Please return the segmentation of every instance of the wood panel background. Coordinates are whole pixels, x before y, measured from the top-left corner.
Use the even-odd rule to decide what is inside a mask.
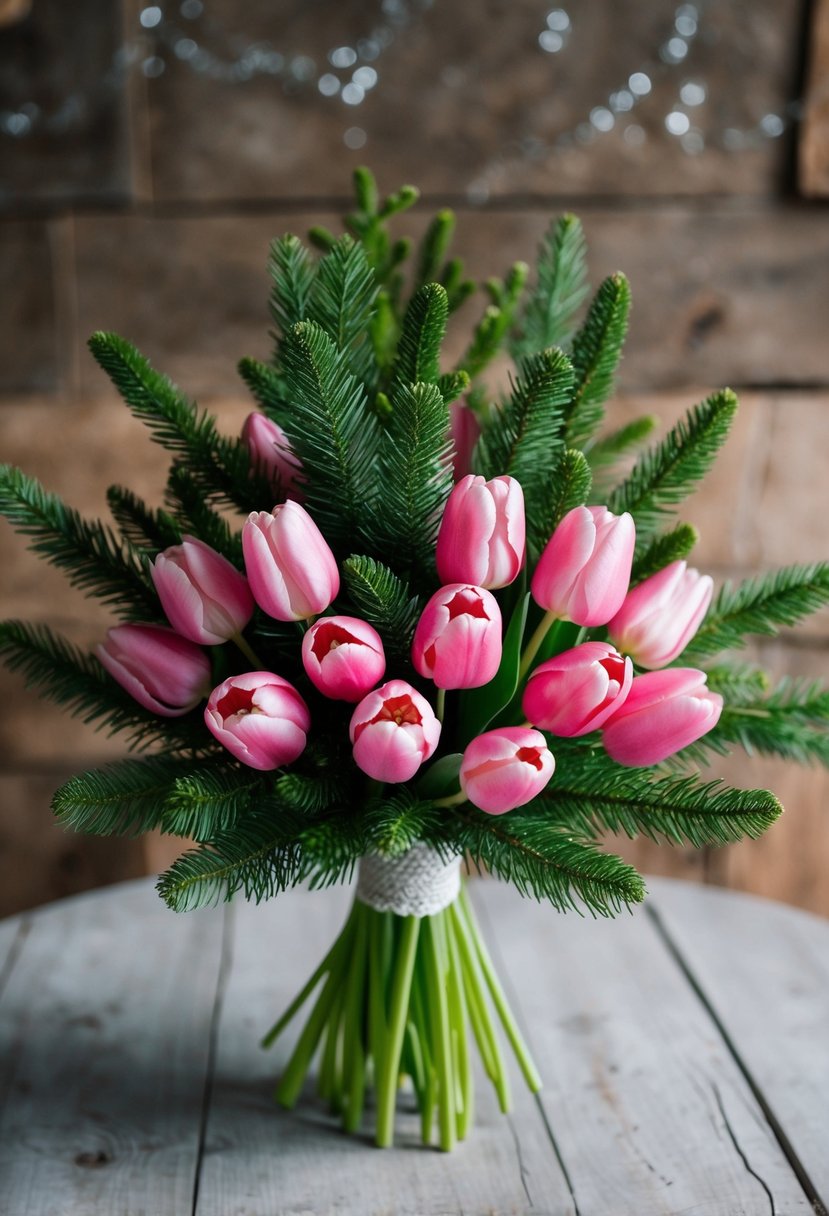
[[[118,328],[234,431],[250,407],[234,370],[239,355],[268,352],[266,250],[273,235],[336,221],[354,164],[371,163],[386,189],[413,180],[425,197],[405,226],[421,231],[434,207],[450,200],[459,211],[458,250],[479,278],[530,257],[552,214],[570,207],[584,219],[594,280],[620,267],[630,276],[636,305],[611,421],[650,411],[666,426],[713,386],[729,383],[742,393],[740,418],[715,474],[683,513],[701,529],[697,563],[723,578],[826,555],[829,428],[829,215],[818,197],[828,139],[825,108],[827,3],[764,0],[706,8],[684,64],[672,69],[658,58],[673,21],[674,7],[623,0],[583,0],[572,11],[571,43],[559,57],[537,47],[548,7],[527,0],[368,6],[355,0],[205,2],[205,16],[182,31],[205,40],[211,30],[310,54],[321,72],[326,48],[349,43],[381,21],[393,24],[391,41],[377,62],[378,84],[359,108],[262,76],[235,85],[209,80],[157,46],[138,20],[142,4],[35,0],[29,15],[0,28],[0,116],[34,95],[53,111],[69,88],[85,89],[84,106],[71,129],[0,141],[0,449],[86,513],[102,512],[106,485],[122,479],[153,497],[161,491],[164,463],[85,352],[85,338],[96,327]],[[49,820],[48,793],[72,770],[122,754],[120,745],[49,709],[4,671],[0,677],[0,914],[164,864],[171,842],[99,841],[69,836]],[[722,771],[738,785],[769,784],[782,795],[788,813],[762,841],[700,853],[621,842],[623,851],[647,869],[756,891],[829,913],[829,778],[822,772],[736,757]],[[23,542],[2,524],[3,614],[44,619],[86,644],[101,636],[107,619],[26,552]],[[774,672],[829,676],[829,612],[754,652]],[[570,135],[635,70],[649,70],[654,90],[630,117],[645,135],[639,146],[625,141],[623,121],[585,146]],[[692,156],[665,130],[664,119],[687,80],[705,81],[706,101],[691,117],[708,133],[705,151]],[[459,348],[480,304],[468,303],[455,322],[449,345]],[[134,69],[112,72],[125,37],[141,51]],[[759,122],[770,113],[786,119],[780,138],[756,138]],[[164,73],[148,80],[140,70],[141,55],[164,57]],[[806,82],[804,132],[791,123]],[[756,133],[737,152],[726,130]],[[350,151],[343,135],[358,127],[365,147]]]

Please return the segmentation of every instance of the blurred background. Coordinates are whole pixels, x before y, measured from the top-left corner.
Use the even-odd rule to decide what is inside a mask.
[[[321,222],[336,228],[355,164],[368,163],[386,191],[410,181],[423,190],[422,204],[402,224],[419,233],[437,205],[458,210],[457,248],[475,278],[502,272],[516,259],[530,260],[552,214],[575,209],[586,226],[594,282],[619,267],[631,278],[635,311],[611,423],[640,412],[658,414],[666,426],[711,387],[730,384],[742,394],[740,418],[716,470],[683,513],[703,533],[695,561],[720,579],[827,555],[829,398],[829,0],[560,0],[359,0],[180,0],[151,6],[131,0],[0,0],[0,450],[86,514],[104,514],[106,485],[119,481],[157,500],[166,465],[86,353],[85,338],[98,327],[119,330],[235,432],[251,406],[234,370],[240,355],[268,356],[266,256],[270,237]],[[51,791],[75,770],[122,755],[122,747],[45,705],[3,670],[0,686],[0,914],[158,868],[171,856],[170,840],[104,840],[72,836],[51,821]],[[751,890],[829,914],[829,777],[824,771],[738,757],[716,769],[738,785],[770,785],[788,812],[763,840],[700,853],[624,842],[621,850],[645,869]],[[107,618],[34,558],[4,523],[0,527],[3,615],[43,619],[85,645],[100,639]],[[750,653],[774,674],[829,675],[829,612]],[[460,310],[452,341],[457,348],[483,306],[480,297]]]

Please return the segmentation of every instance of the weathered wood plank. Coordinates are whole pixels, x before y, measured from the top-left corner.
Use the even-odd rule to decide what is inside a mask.
[[[7,394],[16,392],[55,391],[61,379],[58,352],[56,290],[54,247],[57,225],[38,220],[19,220],[0,223],[0,263],[6,288],[0,295],[0,392]]]
[[[69,900],[32,915],[31,932],[0,1001],[0,1209],[12,1216],[84,1216],[93,1211],[144,1216],[179,1216],[190,1211],[196,1170],[211,1021],[221,945],[222,912],[200,913],[178,919],[162,905],[149,882]]]
[[[799,185],[802,193],[811,197],[829,197],[829,0],[815,0],[812,13],[807,84],[804,97],[804,111],[799,140]]]
[[[478,888],[507,979],[519,993],[531,1045],[542,1061],[546,1086],[540,1097],[573,1187],[579,1216],[645,1216],[695,1211],[711,1216],[769,1212],[804,1213],[813,1211],[715,1026],[657,934],[642,913],[608,923],[569,916],[565,924],[548,909],[524,905],[510,889],[495,884]],[[703,902],[706,893],[694,890],[695,899]]]
[[[685,885],[654,881],[652,904],[666,935],[696,981],[826,1208],[829,1204],[829,1154],[826,1149],[829,1103],[829,927],[825,921],[777,904],[709,889],[703,898]]]
[[[341,889],[328,892],[295,891],[259,908],[240,904],[236,911],[233,964],[222,1007],[216,1065],[199,1188],[197,1216],[272,1216],[305,1216],[352,1212],[365,1216],[422,1216],[462,1211],[469,1216],[501,1216],[528,1211],[566,1215],[574,1210],[537,1106],[514,1076],[515,1111],[508,1121],[501,1115],[480,1068],[476,1076],[476,1121],[470,1140],[449,1156],[420,1147],[417,1116],[401,1097],[396,1148],[381,1152],[373,1150],[369,1136],[347,1137],[309,1089],[295,1112],[285,1113],[272,1103],[273,1086],[301,1027],[301,1019],[268,1054],[257,1048],[257,1040],[301,986],[332,941],[345,916],[350,894]]]

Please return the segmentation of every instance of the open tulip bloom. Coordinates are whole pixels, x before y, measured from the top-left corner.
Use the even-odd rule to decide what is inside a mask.
[[[385,222],[417,197],[408,187],[380,203],[371,174],[361,169],[347,236],[315,232],[319,259],[291,235],[274,243],[271,266],[277,343],[271,364],[243,358],[240,368],[258,406],[240,436],[228,436],[125,341],[110,332],[92,336],[92,354],[173,461],[163,509],[114,486],[107,495],[116,526],[82,519],[17,468],[0,471],[0,511],[78,586],[107,603],[118,620],[94,655],[85,655],[42,625],[12,620],[0,626],[0,653],[45,695],[149,752],[76,777],[56,792],[53,809],[64,824],[99,833],[161,830],[184,839],[185,852],[158,881],[162,899],[180,912],[243,893],[259,901],[304,880],[317,887],[358,876],[353,906],[338,940],[264,1041],[268,1046],[308,1000],[314,1006],[278,1084],[277,1100],[292,1107],[315,1068],[319,1092],[353,1132],[372,1114],[377,1144],[392,1144],[399,1079],[409,1077],[421,1114],[423,1139],[448,1149],[471,1128],[472,1078],[468,1040],[474,1038],[503,1110],[511,1100],[501,1041],[504,1033],[532,1090],[542,1083],[489,960],[461,875],[461,860],[506,878],[524,895],[606,916],[642,900],[645,886],[636,869],[600,846],[604,835],[620,832],[705,847],[761,834],[781,812],[774,794],[705,780],[698,768],[736,744],[751,752],[825,762],[829,695],[815,686],[786,680],[775,689],[761,670],[729,657],[752,633],[771,635],[829,601],[828,565],[792,566],[715,592],[709,576],[687,566],[697,531],[671,516],[706,472],[729,429],[737,404],[733,392],[716,391],[621,473],[616,466],[647,439],[649,419],[613,431],[602,423],[627,324],[630,291],[623,275],[612,275],[578,316],[586,291],[582,229],[571,215],[557,221],[542,245],[533,287],[521,262],[488,286],[491,299],[458,369],[441,369],[441,342],[448,316],[472,290],[457,262],[435,263],[449,236],[445,211],[433,221],[418,259],[420,286],[406,294],[400,265],[406,246],[389,238]],[[516,360],[510,393],[498,401],[484,370],[500,351]]]

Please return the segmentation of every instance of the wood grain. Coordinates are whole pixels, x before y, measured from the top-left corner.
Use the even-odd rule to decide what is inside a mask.
[[[799,188],[804,195],[817,198],[829,196],[829,0],[815,0],[812,11],[807,82],[804,97],[804,110],[798,149],[799,157]]]

